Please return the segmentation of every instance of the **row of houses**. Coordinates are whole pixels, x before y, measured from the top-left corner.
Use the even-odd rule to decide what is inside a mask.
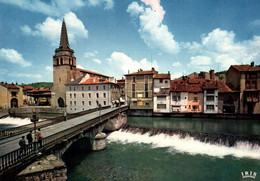
[[[157,113],[170,113],[174,112],[191,113],[230,113],[253,114],[260,114],[260,105],[259,101],[260,87],[260,66],[255,66],[252,61],[251,65],[231,65],[226,74],[226,81],[220,81],[217,76],[216,78],[213,70],[211,70],[206,78],[204,74],[199,74],[196,76],[184,76],[178,79],[172,80],[171,79],[170,71],[166,74],[160,74],[153,68],[148,71],[138,70],[137,72],[126,74],[125,85],[126,98],[130,109],[133,114],[151,114],[152,112]]]

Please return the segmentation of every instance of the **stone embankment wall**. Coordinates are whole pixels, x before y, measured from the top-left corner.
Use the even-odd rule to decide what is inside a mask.
[[[37,161],[30,165],[24,170],[18,174],[16,180],[19,181],[47,181],[45,180],[52,181],[66,181],[67,179],[67,171],[66,166],[62,160],[61,160],[57,157],[53,155],[48,155],[50,156],[45,157],[38,161]]]

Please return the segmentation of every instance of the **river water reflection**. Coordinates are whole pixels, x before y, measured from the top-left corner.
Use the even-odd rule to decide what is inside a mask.
[[[220,133],[229,133],[245,135],[260,135],[260,120],[243,120],[221,119],[210,119],[200,118],[202,119],[194,118],[175,118],[155,117],[128,117],[128,124],[136,126],[140,126],[157,128],[175,130],[182,130],[194,132]]]

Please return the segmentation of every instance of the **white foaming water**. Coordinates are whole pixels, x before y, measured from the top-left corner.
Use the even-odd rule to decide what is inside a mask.
[[[174,135],[172,136],[164,134],[160,134],[151,136],[149,136],[149,133],[143,134],[144,135],[138,133],[134,134],[130,132],[127,132],[119,130],[111,133],[108,137],[108,142],[134,143],[138,143],[151,144],[154,148],[161,147],[169,147],[170,152],[173,149],[179,152],[187,153],[193,155],[199,154],[223,158],[224,156],[231,155],[235,157],[243,158],[243,157],[255,159],[260,159],[260,145],[254,145],[254,147],[251,143],[245,142],[237,142],[235,146],[231,147],[226,146],[221,144],[214,144],[206,143],[196,140],[189,136],[182,138],[178,135]]]
[[[12,117],[8,117],[0,119],[0,124],[11,124],[16,126],[20,126],[28,124],[31,124],[30,118],[20,118],[14,117],[16,118]],[[38,121],[42,121],[41,119]]]

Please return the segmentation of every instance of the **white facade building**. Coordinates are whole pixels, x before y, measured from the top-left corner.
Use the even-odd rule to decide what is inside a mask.
[[[188,109],[188,92],[171,92],[171,106],[172,110],[170,111],[175,112],[189,112],[187,111]]]
[[[97,77],[82,77],[70,83],[66,84],[66,98],[67,112],[70,113],[74,113],[83,111],[91,109],[97,108],[99,103],[102,107],[111,106],[115,106],[118,102],[119,104],[120,95],[119,90],[119,86],[114,83],[110,82],[107,80],[104,81]]]
[[[160,113],[169,113],[170,111],[170,73],[166,74],[155,74],[153,78],[153,87],[154,85],[153,94],[153,112]]]
[[[216,89],[208,89],[204,90],[203,94],[204,108],[204,113],[218,113],[218,90]]]

